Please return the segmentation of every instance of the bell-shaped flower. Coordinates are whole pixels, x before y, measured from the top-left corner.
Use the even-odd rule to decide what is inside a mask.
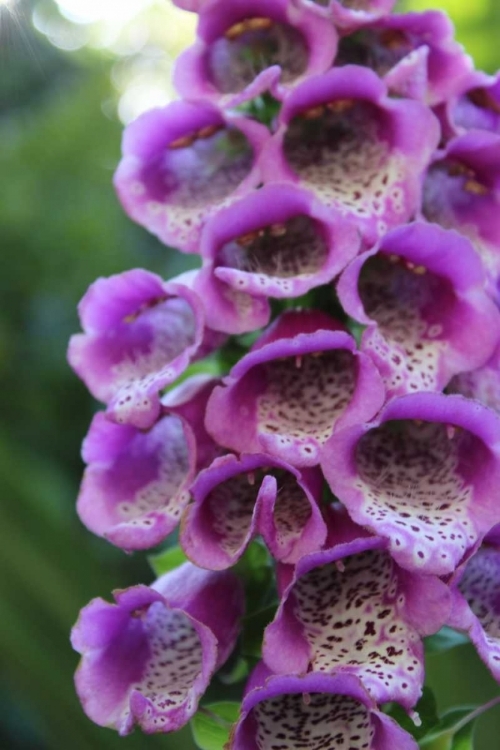
[[[224,107],[233,107],[270,90],[280,100],[288,89],[305,78],[328,70],[332,65],[337,47],[337,34],[333,25],[306,7],[297,8],[287,0],[232,0],[229,6],[226,0],[216,0],[201,8],[197,31],[198,41],[178,57],[174,75],[174,82],[179,93],[187,99],[210,100]]]
[[[319,470],[305,469],[301,473],[286,463],[262,454],[237,456],[229,455],[216,459],[212,465],[200,473],[190,491],[195,501],[187,509],[182,520],[180,542],[188,557],[199,566],[214,570],[227,568],[235,564],[255,535],[261,534],[274,558],[289,563],[294,563],[304,555],[321,548],[326,538],[326,528],[319,506],[321,496],[322,478]]]
[[[267,627],[264,635],[263,660],[274,673],[304,675],[309,672],[329,674],[342,673],[359,677],[376,702],[398,701],[409,711],[420,698],[424,679],[422,636],[435,633],[444,624],[450,609],[449,589],[436,577],[406,571],[400,568],[386,549],[386,540],[369,535],[351,522],[353,540],[302,558],[293,571],[287,571],[288,583],[284,588],[279,609],[273,622]]]
[[[484,543],[457,572],[452,582],[453,605],[448,625],[468,634],[480,657],[496,679],[500,683],[500,541],[497,532],[490,540],[488,536]]]
[[[452,140],[436,157],[427,174],[424,185],[422,211],[426,219],[447,228],[455,229],[469,238],[480,255],[491,280],[491,285],[495,286],[500,273],[500,135],[485,131],[473,130]]]
[[[485,276],[481,261],[467,239],[454,232],[426,223],[413,223],[394,230],[386,235],[378,246],[355,259],[345,271],[338,284],[339,299],[348,315],[368,326],[362,337],[361,350],[370,354],[383,376],[388,395],[400,395],[417,391],[440,390],[446,386],[452,376],[478,367],[487,361],[500,338],[500,314],[484,289]]]
[[[217,380],[211,379],[205,382],[192,378],[167,395],[168,406],[163,405],[163,415],[147,432],[132,426],[112,423],[101,412],[95,416],[83,445],[83,459],[87,465],[77,501],[77,510],[81,520],[94,533],[127,550],[148,549],[162,542],[178,525],[181,515],[189,500],[189,488],[197,472],[209,464],[220,451],[204,429],[204,414],[207,400]]]
[[[470,130],[476,129],[489,131],[500,135],[500,72],[493,77],[480,71],[474,71],[462,78],[454,92],[449,97],[444,107],[440,112],[443,116],[443,128],[446,135],[451,136],[461,135]]]
[[[331,675],[309,673],[306,677],[284,676],[274,676],[259,665],[251,682],[252,689],[248,690],[244,698],[240,718],[234,729],[227,750],[314,750],[344,747],[349,750],[387,750],[392,747],[401,750],[419,750],[415,740],[392,719],[380,710],[359,679],[351,675],[339,674]]]
[[[454,29],[449,17],[440,11],[431,10],[421,13],[393,14],[342,37],[339,43],[336,65],[354,64],[368,66],[384,79],[390,91],[397,95],[420,100],[432,107],[446,100],[457,84],[473,67],[472,60],[454,39]]]
[[[277,184],[265,186],[220,212],[208,222],[202,234],[200,252],[216,278],[236,291],[244,292],[256,297],[262,296],[279,298],[299,297],[315,287],[330,282],[356,256],[360,248],[360,238],[354,227],[336,212],[326,208],[309,192],[288,184]]]
[[[223,386],[215,388],[207,407],[206,425],[209,432],[219,444],[241,453],[267,453],[295,466],[315,466],[319,461],[319,448],[337,429],[371,419],[382,405],[385,393],[379,373],[369,357],[357,351],[355,341],[329,316],[314,310],[297,310],[283,314],[244,357],[233,367]]]
[[[268,143],[262,161],[264,182],[287,181],[298,183],[315,192],[322,202],[348,216],[370,246],[390,228],[406,222],[420,206],[422,177],[439,142],[439,124],[431,110],[418,101],[389,98],[384,82],[372,71],[357,65],[346,65],[314,77],[296,87],[286,99],[280,113],[277,132]]]
[[[454,377],[447,387],[447,391],[451,393],[457,393],[469,398],[477,400],[500,414],[500,345],[498,345],[490,359],[481,367],[469,372],[464,372]]]
[[[176,101],[163,108],[152,109],[140,116],[125,129],[122,146],[123,156],[114,178],[116,190],[124,208],[131,218],[144,226],[166,244],[172,245],[185,252],[197,252],[200,230],[208,216],[258,185],[261,180],[258,164],[260,152],[270,135],[266,127],[249,118],[226,115],[208,103]]]
[[[173,282],[164,282],[157,276],[144,270],[136,269],[118,275],[99,279],[90,286],[79,305],[80,318],[84,333],[74,335],[70,341],[68,353],[69,363],[97,399],[107,404],[107,414],[114,422],[130,424],[141,429],[147,429],[155,422],[160,412],[159,391],[178,378],[194,358],[201,356],[214,345],[220,344],[220,335],[205,331],[203,309],[200,299],[194,292],[184,285]]]
[[[215,573],[203,571],[188,563],[159,579],[150,587],[140,585],[114,592],[116,604],[111,604],[99,598],[92,601],[82,610],[72,633],[72,646],[83,656],[75,677],[78,695],[89,718],[101,726],[113,727],[122,735],[129,734],[137,723],[145,733],[168,732],[180,729],[196,711],[198,702],[205,691],[215,670],[223,664],[234,647],[239,629],[239,620],[243,612],[243,591],[239,580],[231,572]]]
[[[419,393],[394,399],[387,404],[374,422],[355,426],[334,434],[324,447],[322,454],[322,469],[333,492],[346,507],[349,514],[355,522],[388,540],[390,554],[402,568],[438,575],[447,575],[455,569],[462,558],[492,526],[500,521],[497,490],[500,479],[500,421],[494,413],[480,404],[455,395],[447,396],[436,393]]]
[[[324,17],[332,19],[337,27],[342,30],[343,34],[359,29],[389,15],[397,0],[291,0],[300,7],[314,7],[317,12]]]

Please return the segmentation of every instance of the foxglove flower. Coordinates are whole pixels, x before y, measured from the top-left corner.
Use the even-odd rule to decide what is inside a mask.
[[[210,104],[175,101],[166,107],[148,111],[128,126],[123,136],[123,156],[115,176],[115,186],[123,206],[130,217],[144,226],[164,243],[174,245],[184,252],[197,252],[200,230],[207,218],[219,208],[256,187],[261,180],[258,163],[261,150],[270,136],[266,127],[248,118],[226,115]]]
[[[475,370],[462,373],[453,378],[447,388],[448,392],[454,393],[458,393],[468,398],[475,399],[490,408],[500,413],[500,344],[495,350],[492,356],[487,363]]]
[[[435,106],[446,99],[465,75],[471,71],[473,63],[453,37],[453,25],[444,13],[432,10],[422,13],[412,13],[387,16],[341,39],[335,65],[355,64],[369,67],[384,79],[391,92],[403,96],[420,100],[430,105]]]
[[[94,533],[127,550],[148,549],[160,543],[178,525],[182,512],[189,500],[189,488],[197,471],[210,463],[220,451],[205,431],[203,422],[206,402],[217,381],[211,378],[191,378],[168,394],[162,405],[163,414],[147,432],[130,425],[120,425],[107,420],[102,412],[95,416],[83,445],[83,459],[88,465],[84,475],[77,503],[78,513],[83,523]]]
[[[488,539],[470,559],[461,566],[454,577],[452,589],[453,593],[453,607],[448,624],[456,629],[467,632],[479,655],[496,679],[500,683],[500,546],[497,532],[492,539]]]
[[[72,336],[67,359],[95,397],[108,405],[107,414],[114,422],[131,424],[139,429],[147,429],[155,422],[160,412],[159,391],[175,380],[186,368],[192,359],[204,354],[221,338],[205,332],[203,309],[198,296],[184,285],[162,281],[157,275],[137,269],[104,279],[98,279],[88,290],[79,305],[80,320],[85,333]]]
[[[321,492],[321,474],[307,468],[301,473],[285,463],[265,455],[255,454],[237,458],[231,454],[218,459],[199,475],[191,490],[194,500],[183,517],[180,541],[185,552],[191,560],[202,567],[214,570],[227,568],[236,563],[253,537],[260,533],[276,559],[292,564],[305,554],[321,548],[326,538],[326,527],[319,508]]]
[[[243,591],[238,579],[231,573],[208,573],[188,563],[160,578],[150,587],[141,585],[115,592],[115,605],[96,598],[83,609],[72,633],[72,645],[83,657],[76,675],[76,685],[79,697],[88,716],[98,725],[114,727],[122,735],[130,734],[136,722],[146,733],[174,731],[182,727],[196,711],[197,705],[213,674],[225,661],[234,647],[239,630],[238,623],[243,611]]]
[[[370,536],[359,527],[353,540],[302,558],[293,570],[284,571],[281,576],[284,589],[279,610],[273,622],[265,629],[263,660],[275,673],[304,675],[309,672],[331,674],[352,674],[359,678],[378,704],[396,700],[409,711],[420,697],[424,678],[423,649],[421,637],[436,632],[444,623],[450,608],[448,589],[439,579],[402,570],[393,560],[385,548],[387,543],[381,538]]]
[[[370,354],[384,378],[388,395],[401,395],[408,392],[442,389],[455,374],[480,367],[490,356],[500,337],[500,318],[497,308],[484,291],[485,279],[482,264],[468,241],[459,235],[429,224],[414,223],[396,229],[386,235],[378,247],[359,256],[344,273],[338,285],[339,298],[346,312],[360,323],[369,324],[362,337],[361,350]]]
[[[500,421],[495,414],[480,404],[460,397],[431,393],[420,393],[393,399],[372,423],[357,425],[334,434],[324,447],[322,454],[322,468],[329,485],[355,522],[388,540],[390,553],[402,568],[437,575],[451,574],[464,556],[500,518],[496,491],[500,480]]]
[[[329,282],[356,256],[360,248],[359,235],[353,227],[334,211],[326,209],[311,193],[286,184],[266,186],[218,213],[205,227],[201,240],[200,251],[206,263],[217,279],[236,291],[245,292],[255,297],[299,297],[315,287]]]
[[[354,65],[347,65],[311,79],[300,85],[285,99],[279,118],[277,132],[269,143],[262,162],[264,180],[269,182],[287,180],[313,190],[326,205],[340,210],[352,221],[370,246],[390,228],[406,222],[420,206],[421,178],[439,141],[439,125],[433,114],[420,102],[389,98],[384,84],[373,71]]]
[[[335,330],[337,323],[327,315],[311,310],[289,312],[281,317],[249,353],[234,366],[223,387],[216,387],[207,405],[207,429],[218,443],[238,452],[267,453],[295,466],[315,466],[319,461],[319,448],[336,429],[370,419],[383,404],[384,392],[380,376],[370,358],[357,351],[354,339],[342,330]]]
[[[417,750],[417,743],[389,717],[381,712],[360,681],[355,676],[339,674],[333,676],[310,674],[303,678],[288,676],[273,676],[264,669],[257,667],[259,673],[252,681],[252,689],[247,692],[242,705],[241,718],[233,731],[228,750],[312,750],[343,745],[350,750],[386,750],[391,747],[401,750]]]
[[[491,76],[479,71],[474,71],[460,81],[456,91],[449,97],[444,108],[444,132],[457,136],[474,129],[491,131],[500,135],[500,72],[495,76]]]
[[[337,37],[335,27],[304,6],[298,10],[287,0],[232,0],[229,6],[225,0],[216,0],[201,8],[197,32],[198,41],[178,58],[174,76],[174,82],[180,94],[187,99],[210,100],[224,107],[235,106],[268,90],[281,99],[289,87],[312,75],[325,72],[332,64],[336,53]]]
[[[389,14],[397,0],[291,0],[298,5],[308,7],[314,6],[324,16],[331,18],[338,27],[344,32],[357,29],[375,21],[376,20]]]
[[[454,139],[436,157],[426,176],[423,197],[423,213],[425,218],[446,228],[455,229],[469,238],[480,255],[491,280],[491,287],[495,287],[500,274],[500,217],[498,208],[500,204],[500,136],[486,131],[472,130],[466,134]]]

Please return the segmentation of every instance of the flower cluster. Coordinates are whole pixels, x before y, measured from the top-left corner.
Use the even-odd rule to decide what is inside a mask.
[[[415,749],[415,739],[381,709],[384,703],[399,703],[412,718],[424,684],[423,639],[446,625],[468,634],[493,675],[500,680],[500,376],[500,79],[478,72],[453,37],[452,26],[442,12],[391,14],[395,0],[177,0],[176,5],[200,14],[196,43],[179,58],[174,78],[181,100],[143,114],[126,129],[115,185],[126,212],[165,243],[200,256],[200,268],[166,281],[140,268],[94,282],[79,304],[83,332],[71,338],[68,361],[106,410],[95,415],[83,448],[86,469],[78,500],[78,514],[89,529],[127,551],[151,549],[179,527],[178,540],[187,561],[150,585],[115,592],[115,605],[96,598],[83,611],[73,633],[73,646],[83,655],[76,686],[88,717],[125,735],[137,724],[146,732],[177,730],[193,716],[213,676],[232,653],[243,655],[242,622],[256,628],[255,610],[265,605],[271,613],[263,627],[259,662],[250,674],[228,744],[230,750]],[[254,545],[266,549],[271,584],[260,592],[243,562]]]

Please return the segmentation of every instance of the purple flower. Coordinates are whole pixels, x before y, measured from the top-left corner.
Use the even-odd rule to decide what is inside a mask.
[[[273,676],[261,666],[251,681],[253,688],[248,691],[243,701],[241,717],[233,732],[229,745],[229,750],[289,750],[298,748],[309,750],[343,745],[350,750],[387,750],[392,747],[398,750],[417,750],[417,743],[396,722],[379,710],[359,679],[351,675],[336,675],[310,674],[303,678],[290,676]]]
[[[474,71],[460,81],[456,91],[449,97],[444,110],[446,131],[455,136],[472,129],[486,130],[500,135],[500,72],[495,76],[491,76],[479,71]]]
[[[208,217],[222,206],[230,203],[256,186],[261,180],[258,164],[260,152],[270,135],[266,127],[253,120],[225,114],[210,104],[175,101],[164,108],[151,110],[143,114],[126,128],[123,139],[123,156],[115,176],[115,186],[123,206],[131,218],[143,225],[163,242],[172,245],[185,252],[197,252],[200,229]]]
[[[75,677],[77,690],[85,712],[97,724],[116,728],[121,735],[130,734],[136,722],[145,733],[176,731],[182,727],[196,711],[199,698],[205,691],[214,672],[227,659],[235,644],[239,629],[238,622],[243,612],[243,592],[240,582],[231,572],[213,573],[202,571],[188,563],[159,579],[150,587],[140,585],[114,593],[116,605],[96,598],[83,609],[72,633],[72,645],[83,657]]]
[[[301,7],[315,7],[318,12],[323,16],[332,18],[336,26],[342,29],[344,33],[358,29],[367,25],[389,14],[395,4],[396,0],[291,0]]]
[[[387,16],[340,39],[336,66],[352,63],[369,67],[382,77],[391,91],[401,96],[417,99],[434,106],[447,98],[465,74],[472,70],[472,60],[454,40],[454,30],[451,21],[444,13],[432,10],[422,13],[410,13]]]
[[[235,365],[225,380],[226,385],[215,389],[208,403],[206,423],[209,432],[219,444],[238,452],[267,453],[295,466],[313,466],[318,463],[320,446],[339,428],[370,419],[383,404],[384,392],[380,376],[370,358],[356,350],[354,339],[342,330],[338,330],[338,324],[328,316],[313,310],[303,311],[290,311],[279,318],[248,354]]]
[[[487,363],[477,369],[470,372],[465,372],[454,377],[447,388],[448,392],[458,393],[468,398],[475,399],[490,408],[500,413],[500,344],[495,350],[492,356]]]
[[[382,375],[389,395],[401,395],[408,392],[443,389],[454,374],[477,368],[490,357],[500,336],[500,318],[497,308],[484,291],[485,277],[482,265],[468,240],[455,233],[430,224],[414,223],[396,229],[385,236],[379,246],[355,259],[344,273],[338,285],[339,298],[346,312],[357,321],[369,325],[362,338],[361,350],[370,354]]]
[[[350,536],[352,540],[303,558],[298,563],[294,571],[290,569],[281,574],[282,600],[275,619],[266,629],[264,637],[263,660],[275,673],[304,675],[308,672],[331,674],[351,674],[358,677],[377,703],[397,701],[409,711],[420,697],[424,676],[422,636],[434,633],[444,624],[451,606],[448,588],[437,578],[404,571],[395,563],[385,548],[387,543],[379,537],[371,537],[351,522]],[[340,514],[332,517],[333,523],[346,523]]]
[[[325,207],[310,193],[291,185],[276,184],[266,186],[218,213],[205,227],[201,240],[200,251],[208,267],[212,269],[216,278],[236,291],[248,293],[253,296],[279,297],[298,297],[315,287],[329,282],[356,256],[360,247],[359,235],[353,227],[334,211]]]
[[[78,513],[83,523],[94,533],[127,550],[148,549],[160,543],[178,525],[182,512],[189,500],[189,488],[197,471],[209,464],[220,451],[204,429],[204,417],[207,400],[217,380],[211,379],[192,378],[167,395],[163,407],[164,415],[146,432],[130,425],[114,424],[102,412],[95,416],[83,445],[83,459],[88,465],[84,475],[77,503]]]
[[[429,170],[424,184],[423,203],[423,214],[429,220],[437,223],[446,228],[456,229],[469,238],[480,255],[494,286],[500,274],[500,255],[498,249],[500,242],[500,215],[498,209],[500,198],[500,136],[486,131],[472,130],[464,135],[454,139],[447,146],[445,150],[439,153]]]
[[[446,575],[454,570],[462,558],[500,518],[496,496],[500,475],[500,420],[486,407],[458,396],[446,396],[435,393],[420,393],[393,399],[371,424],[361,424],[334,434],[324,447],[322,454],[322,468],[331,489],[346,507],[349,514],[355,522],[388,540],[390,553],[402,568],[438,575]]]
[[[354,65],[346,65],[315,77],[300,85],[286,98],[278,122],[278,129],[266,148],[262,162],[264,182],[286,181],[298,183],[315,192],[327,206],[336,208],[349,217],[370,247],[389,228],[406,222],[420,205],[422,176],[438,143],[439,129],[437,120],[429,109],[419,102],[388,97],[386,86],[373,71]]]
[[[211,100],[223,106],[235,106],[270,89],[277,98],[282,99],[288,88],[309,76],[326,71],[333,63],[337,46],[337,34],[333,25],[305,7],[298,9],[287,0],[232,0],[229,6],[225,0],[217,0],[201,8],[196,43],[178,58],[174,78],[177,89],[184,98]]]
[[[451,627],[467,632],[479,655],[496,679],[500,683],[500,549],[497,530],[490,543],[483,544],[475,554],[464,564],[460,567],[455,576],[452,588],[453,598],[453,607],[448,623]]]
[[[87,291],[79,305],[80,320],[85,333],[72,336],[67,359],[95,397],[108,405],[107,414],[114,422],[131,424],[139,429],[147,429],[155,422],[160,412],[159,391],[172,382],[184,371],[193,358],[203,355],[210,344],[209,340],[203,342],[204,318],[201,303],[196,294],[184,285],[173,282],[164,282],[156,275],[138,268],[112,277],[98,279]],[[213,345],[220,342],[214,337]]]
[[[235,564],[253,537],[260,532],[275,559],[294,564],[303,555],[321,548],[326,538],[326,527],[319,508],[322,481],[320,472],[307,468],[300,473],[288,464],[265,455],[258,454],[244,456],[227,455],[218,459],[199,475],[191,490],[194,501],[187,509],[182,521],[181,544],[188,557],[202,567],[212,569],[223,569]]]

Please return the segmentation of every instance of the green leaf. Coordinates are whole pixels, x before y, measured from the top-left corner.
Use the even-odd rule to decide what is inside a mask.
[[[261,655],[262,643],[264,630],[271,621],[275,615],[278,604],[277,602],[248,616],[243,619],[243,630],[241,642],[242,642],[241,651],[244,656],[253,657],[260,659]]]
[[[159,577],[164,574],[173,570],[189,560],[180,546],[175,546],[156,554],[148,556],[148,561],[154,573]]]
[[[195,742],[201,750],[222,750],[229,740],[229,737],[232,725],[236,722],[239,714],[240,704],[236,702],[227,702],[229,701],[210,704],[200,708],[193,718],[190,723]]]
[[[451,750],[473,750],[474,745],[473,738],[475,727],[475,722],[471,721],[464,726],[454,735],[450,749]]]
[[[469,641],[468,637],[464,634],[447,627],[443,627],[438,633],[424,639],[426,653],[442,653],[461,645],[467,644]]]
[[[430,731],[439,721],[436,700],[433,691],[428,687],[424,687],[422,696],[415,708],[420,718],[420,724],[416,725],[408,715],[404,709],[398,704],[392,703],[385,707],[386,713],[394,719],[410,734],[416,739],[419,740],[426,736]]]
[[[217,677],[224,685],[232,685],[240,682],[248,676],[250,669],[248,661],[242,656],[238,656],[230,668],[218,672]]]
[[[467,717],[476,711],[476,707],[467,707],[453,708],[446,712],[422,740],[420,744],[423,749],[430,750],[433,748],[433,744],[437,739],[448,737],[450,741],[453,736],[459,737],[462,731],[465,727],[461,728],[460,725],[467,720]],[[465,725],[467,727],[471,726],[474,722],[470,722]],[[451,745],[451,747],[455,750],[454,745]],[[468,747],[465,744],[464,749]]]

